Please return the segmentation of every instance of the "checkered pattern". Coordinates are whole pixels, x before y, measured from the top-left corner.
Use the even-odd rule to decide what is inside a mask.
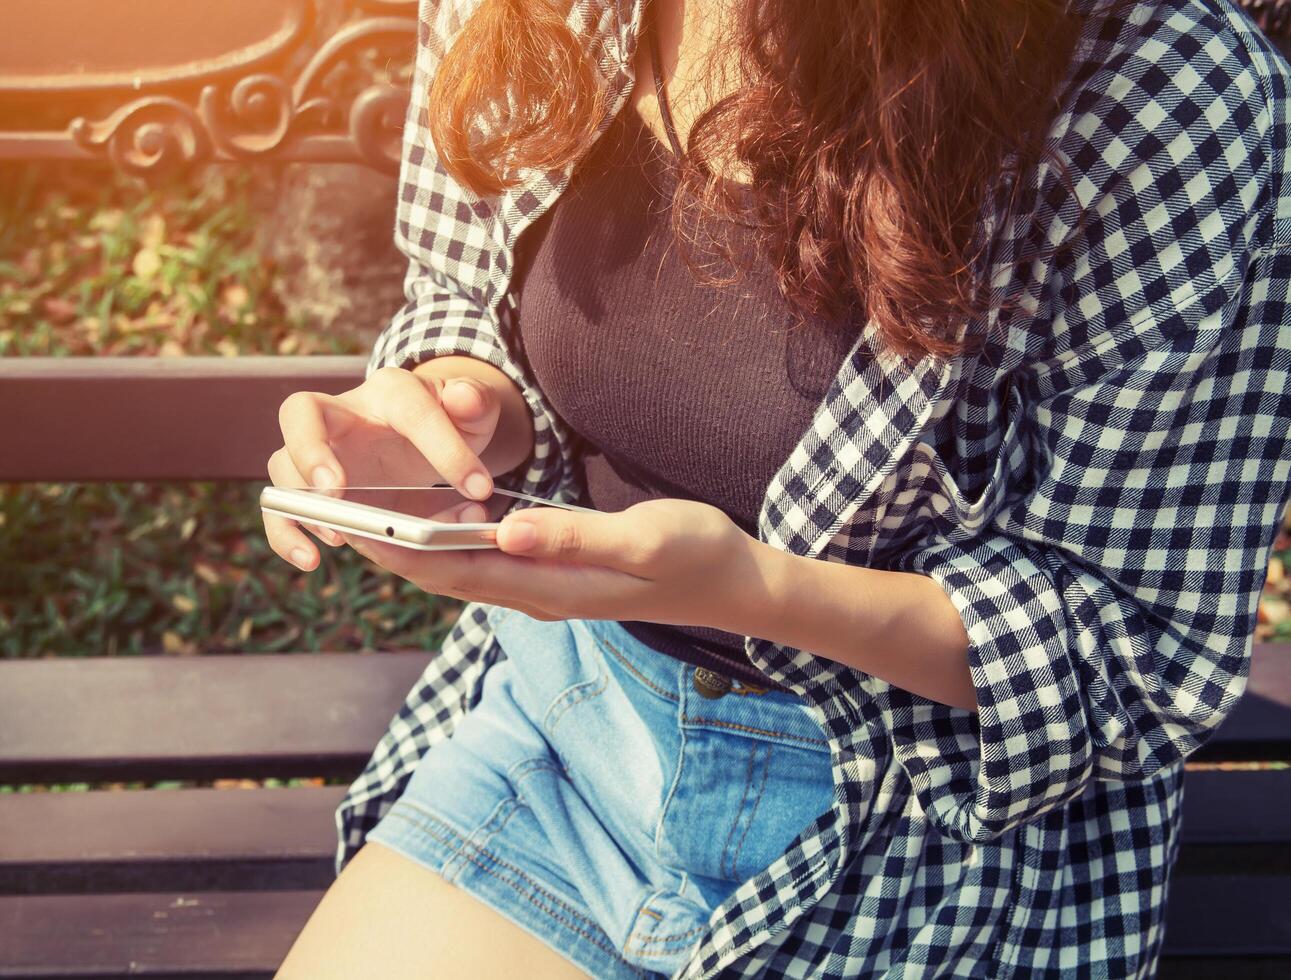
[[[1049,140],[1070,163],[1074,187],[1046,162],[1019,178],[1024,206],[1007,222],[989,205],[982,210],[995,303],[983,322],[963,325],[993,338],[979,356],[907,364],[880,350],[868,325],[805,433],[768,488],[759,522],[760,539],[801,556],[929,575],[944,589],[965,623],[977,713],[940,704],[806,652],[747,637],[749,659],[811,703],[832,738],[837,802],[777,860],[718,908],[681,977],[1152,976],[1160,950],[1168,875],[1177,852],[1184,761],[1229,713],[1246,686],[1255,610],[1280,516],[1291,491],[1291,191],[1285,190],[1289,66],[1230,0],[1168,0],[1109,15],[1095,0],[1071,0],[1088,14]],[[379,339],[370,367],[411,365],[443,353],[471,354],[499,367],[521,387],[535,418],[535,455],[499,484],[571,502],[578,499],[574,437],[538,390],[518,342],[508,273],[517,235],[562,193],[570,172],[536,173],[499,199],[479,200],[438,168],[423,120],[427,79],[476,0],[423,0],[417,75],[407,126],[396,239],[410,259],[406,305]],[[416,762],[477,702],[483,673],[501,656],[480,604],[469,604],[337,810],[339,872],[400,793]],[[571,0],[612,96],[602,132],[628,99],[640,0]]]

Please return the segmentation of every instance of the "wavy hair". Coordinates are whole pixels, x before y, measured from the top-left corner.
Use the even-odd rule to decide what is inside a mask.
[[[873,320],[886,347],[910,358],[958,355],[975,338],[956,339],[957,326],[986,312],[990,298],[979,261],[987,244],[977,232],[980,210],[1002,174],[1021,173],[1047,153],[1043,140],[1082,20],[1060,0],[730,0],[718,43],[706,65],[704,91],[723,91],[698,115],[687,137],[670,218],[686,264],[699,281],[718,285],[735,282],[753,263],[735,244],[734,227],[748,228],[782,295],[799,316],[834,319],[858,330],[859,317]],[[495,195],[519,182],[520,168],[562,168],[588,150],[605,115],[608,92],[585,39],[567,24],[572,0],[481,0],[439,65],[431,84],[428,125],[441,162],[454,178],[478,195]],[[709,252],[736,271],[722,276],[694,256]],[[722,162],[746,176],[739,183],[722,176]],[[1015,208],[1018,180],[1005,210]]]

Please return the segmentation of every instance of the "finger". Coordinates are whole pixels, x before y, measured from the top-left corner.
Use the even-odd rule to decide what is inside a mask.
[[[329,439],[329,424],[340,414],[353,415],[352,411],[329,395],[313,392],[295,392],[285,399],[279,409],[279,423],[285,445],[297,474],[306,478],[302,485],[323,489],[342,486],[346,480],[344,470],[332,449]]]
[[[305,485],[291,460],[286,448],[282,446],[270,459],[268,468],[271,481],[275,486],[290,487],[301,487]],[[289,520],[284,518],[273,518],[291,527],[304,527],[320,540],[332,547],[338,547],[343,543],[339,533],[310,523]],[[309,545],[308,538],[304,542]]]
[[[526,508],[506,515],[499,524],[495,541],[503,552],[534,558],[548,558],[603,566],[629,572],[640,567],[659,546],[657,531],[622,512],[590,514],[540,506]]]
[[[439,474],[464,496],[478,500],[486,499],[492,492],[492,478],[444,407],[423,381],[408,371],[385,370],[374,373],[371,379],[380,395],[379,409],[390,426],[411,442]]]
[[[482,523],[488,521],[489,514],[483,503],[468,501],[454,505],[437,514],[432,515],[431,519],[447,523]]]
[[[470,435],[490,437],[496,429],[501,410],[501,402],[493,388],[477,379],[465,377],[447,379],[439,393],[441,403],[460,431]]]
[[[304,571],[310,571],[317,567],[320,557],[317,549],[304,532],[300,530],[296,523],[285,518],[261,511],[267,540],[272,550],[280,557]],[[281,450],[271,458],[269,467],[272,479],[274,472],[282,473],[282,464],[279,460],[280,452],[285,458],[285,451]],[[278,480],[274,478],[274,483],[278,486]]]
[[[317,548],[295,524],[282,517],[262,512],[267,540],[272,550],[282,558],[304,571],[312,571],[318,566],[320,555]]]

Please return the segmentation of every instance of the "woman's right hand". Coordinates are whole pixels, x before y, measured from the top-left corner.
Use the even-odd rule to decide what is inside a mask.
[[[485,382],[467,376],[441,378],[432,374],[387,367],[376,370],[360,386],[334,396],[316,392],[296,392],[284,399],[278,415],[284,443],[268,460],[268,474],[274,486],[327,488],[351,485],[420,485],[448,482],[466,497],[481,500],[493,493],[492,478],[479,457],[496,432],[501,409],[498,393]],[[263,513],[267,538],[274,552],[306,572],[316,567],[320,557],[316,546],[294,521]],[[306,524],[314,535],[333,547],[342,543],[339,533]]]

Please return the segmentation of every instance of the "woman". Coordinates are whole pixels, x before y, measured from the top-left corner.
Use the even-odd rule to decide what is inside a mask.
[[[1184,761],[1227,715],[1245,687],[1256,603],[1289,485],[1291,200],[1284,191],[1288,66],[1230,0],[1123,2],[692,1],[424,0],[396,231],[409,260],[408,303],[379,338],[365,384],[337,398],[298,393],[282,408],[283,447],[269,462],[274,483],[420,482],[444,479],[478,500],[496,483],[605,513],[527,507],[507,514],[493,550],[424,555],[355,539],[344,543],[428,591],[470,600],[338,811],[338,876],[283,964],[281,977],[541,976],[1152,976],[1160,952],[1168,876],[1177,851]],[[266,520],[275,551],[309,571],[318,552],[301,528]]]

